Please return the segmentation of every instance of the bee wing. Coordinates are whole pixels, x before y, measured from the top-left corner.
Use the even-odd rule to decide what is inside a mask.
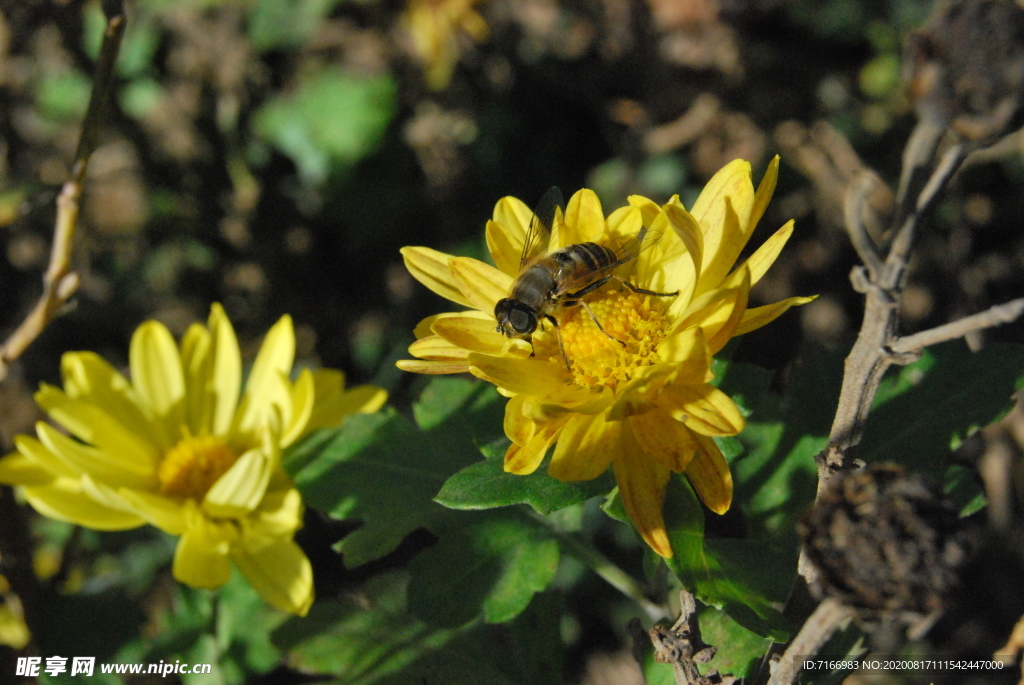
[[[629,261],[638,257],[641,253],[654,246],[661,236],[659,231],[650,231],[645,227],[638,232],[624,241],[619,247],[615,248],[617,259],[616,266]]]
[[[552,233],[561,225],[564,215],[564,203],[562,195],[558,187],[553,186],[544,195],[538,203],[534,212],[523,246],[520,263],[520,271],[524,270],[527,266],[544,255],[547,251]]]

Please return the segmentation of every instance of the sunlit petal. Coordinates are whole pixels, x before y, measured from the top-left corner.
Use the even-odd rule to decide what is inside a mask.
[[[615,455],[613,465],[620,496],[626,510],[641,536],[656,553],[667,558],[673,556],[666,530],[662,513],[665,486],[671,473],[669,469],[658,461],[650,458],[643,450],[629,429],[623,429],[621,433],[620,446]]]
[[[454,281],[448,265],[453,256],[425,247],[405,247],[401,250],[406,268],[415,279],[435,293],[449,300],[465,306],[472,306]]]

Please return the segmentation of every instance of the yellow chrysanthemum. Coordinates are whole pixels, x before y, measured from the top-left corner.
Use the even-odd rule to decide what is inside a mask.
[[[18,451],[0,459],[0,482],[20,486],[28,502],[42,515],[99,530],[124,530],[148,523],[180,537],[173,564],[174,578],[194,587],[217,588],[228,580],[232,562],[264,599],[277,608],[300,615],[307,613],[313,598],[311,563],[292,538],[302,522],[303,500],[280,465],[281,450],[312,429],[337,424],[347,413],[376,411],[387,398],[384,390],[367,385],[345,391],[343,374],[335,370],[302,371],[294,382],[289,379],[296,348],[291,318],[285,315],[268,332],[240,397],[242,361],[235,333],[221,306],[213,304],[207,326],[193,324],[177,347],[166,326],[151,320],[137,328],[130,345],[131,383],[96,353],[71,351],[62,357],[63,389],[43,384],[34,398],[73,438],[42,421],[37,424],[37,438],[21,434],[14,440]]]
[[[534,357],[528,341],[507,338],[495,330],[494,304],[511,293],[532,213],[524,203],[510,196],[499,201],[485,233],[496,268],[470,258],[450,256],[422,246],[402,249],[407,267],[414,277],[435,292],[472,310],[431,316],[419,324],[410,353],[419,359],[398,362],[399,368],[424,374],[469,372],[496,385],[509,399],[505,415],[505,432],[512,442],[505,456],[505,471],[517,474],[533,473],[553,444],[549,474],[563,481],[592,480],[612,465],[624,506],[646,542],[661,556],[672,556],[662,516],[663,491],[672,471],[685,473],[705,505],[722,514],[732,505],[732,480],[728,465],[712,437],[736,435],[745,423],[733,400],[711,385],[710,360],[731,338],[763,326],[794,306],[814,298],[796,297],[748,310],[748,292],[770,267],[793,231],[793,221],[786,223],[739,267],[733,268],[774,191],[779,165],[776,157],[755,193],[749,163],[738,159],[722,169],[709,182],[689,212],[675,196],[664,207],[638,195],[606,218],[594,192],[582,189],[569,200],[562,225],[552,236],[548,251],[589,241],[618,246],[646,226],[656,243],[616,272],[638,288],[662,293],[679,292],[674,298],[643,295],[611,282],[584,298],[607,335],[581,306],[555,311],[565,351],[563,360],[552,325],[533,334]]]
[[[472,8],[481,0],[409,0],[403,16],[403,24],[410,37],[413,54],[424,67],[427,84],[434,90],[441,90],[448,85],[460,55],[459,41],[460,33],[464,33],[477,42],[483,41],[490,31],[486,21]]]

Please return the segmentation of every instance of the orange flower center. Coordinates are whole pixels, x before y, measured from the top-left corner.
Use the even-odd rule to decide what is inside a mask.
[[[219,478],[233,466],[239,456],[219,438],[207,435],[186,436],[167,452],[158,466],[157,473],[161,493],[173,497],[201,499]]]
[[[620,382],[629,380],[638,367],[653,365],[659,361],[656,351],[657,344],[666,336],[669,326],[666,311],[673,298],[643,295],[627,290],[614,290],[608,289],[589,296],[584,300],[594,314],[592,317],[582,305],[564,309],[559,322],[562,339],[571,372],[577,384],[590,387],[599,386],[614,387]],[[550,359],[565,364],[556,347]]]

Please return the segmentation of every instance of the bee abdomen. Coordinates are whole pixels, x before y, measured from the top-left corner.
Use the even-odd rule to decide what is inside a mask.
[[[613,250],[596,243],[590,242],[569,245],[564,250],[570,257],[582,263],[590,270],[596,270],[604,268],[612,264],[616,261],[616,256]]]

